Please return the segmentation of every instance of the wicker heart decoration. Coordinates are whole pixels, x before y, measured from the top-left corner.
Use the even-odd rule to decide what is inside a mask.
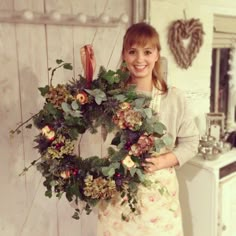
[[[177,63],[180,67],[186,69],[190,66],[192,65],[192,63],[200,49],[203,43],[203,35],[204,33],[202,25],[199,21],[199,19],[192,19],[188,20],[180,20],[174,21],[171,25],[169,29],[168,38],[168,43]],[[187,40],[185,39],[189,39],[189,43],[186,48],[184,45],[184,40]]]

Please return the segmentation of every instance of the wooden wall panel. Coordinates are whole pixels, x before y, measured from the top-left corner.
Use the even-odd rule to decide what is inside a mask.
[[[33,166],[22,178],[17,175],[38,156],[37,151],[33,149],[34,144],[33,140],[38,131],[34,128],[30,130],[23,129],[21,135],[15,135],[13,140],[9,139],[9,130],[15,127],[20,121],[24,121],[37,112],[42,106],[44,102],[37,88],[48,84],[50,75],[46,68],[56,66],[55,59],[62,59],[73,64],[74,70],[58,70],[55,75],[54,84],[65,82],[78,75],[83,73],[80,60],[79,50],[84,44],[92,43],[94,48],[97,60],[97,68],[94,78],[101,64],[114,70],[117,66],[119,61],[122,37],[127,25],[122,24],[116,27],[92,27],[49,25],[37,24],[39,25],[28,24],[0,23],[0,66],[1,72],[0,83],[2,94],[0,105],[0,116],[2,121],[0,125],[1,134],[0,139],[0,148],[3,158],[0,158],[0,164],[3,175],[0,179],[0,184],[3,189],[0,198],[0,235],[11,236],[17,235],[22,236],[39,236],[43,235],[52,236],[96,236],[96,212],[89,216],[83,215],[79,222],[71,218],[74,211],[72,206],[64,197],[60,200],[55,198],[49,199],[44,196],[45,189],[42,183],[43,179]],[[104,13],[118,18],[122,13],[131,14],[130,2],[125,0],[104,0],[100,1],[92,0],[88,1],[84,0],[79,1],[73,0],[66,1],[62,0],[0,0],[0,10],[10,10],[21,11],[27,9],[38,12],[47,13],[57,10],[61,13],[70,14],[76,14],[80,12],[92,16],[98,16]],[[84,134],[81,144],[85,148],[81,149],[82,156],[101,155],[103,146],[100,132],[96,135]]]
[[[1,188],[0,205],[0,235],[17,235],[17,231],[20,227],[21,223],[21,214],[24,214],[24,209],[18,207],[19,205],[24,206],[26,205],[26,195],[24,191],[25,183],[24,178],[20,178],[18,175],[24,166],[23,158],[24,152],[22,135],[17,135],[14,139],[9,137],[9,132],[15,125],[21,121],[21,113],[19,100],[20,100],[18,76],[17,60],[14,59],[17,57],[16,51],[15,36],[15,27],[9,24],[0,24],[0,69],[1,73],[0,80],[1,95],[0,108],[1,125],[0,130],[0,154],[1,152],[0,165],[1,174],[0,183]]]
[[[0,183],[1,188],[0,205],[0,235],[7,235],[12,236],[16,235],[21,225],[21,214],[24,214],[24,209],[17,207],[20,205],[25,206],[26,200],[26,195],[24,191],[22,191],[25,185],[24,178],[19,178],[18,173],[19,175],[20,170],[24,165],[22,156],[24,152],[22,140],[22,135],[19,135],[13,139],[10,138],[9,133],[10,129],[19,122],[21,121],[21,111],[19,102],[20,98],[18,76],[17,55],[16,50],[15,33],[15,29],[14,25],[8,24],[0,24],[0,69],[1,73],[0,80],[1,95],[0,106],[0,115],[1,119],[0,134],[0,154],[1,152],[0,165],[1,174]],[[0,10],[12,10],[13,6],[13,1],[3,0],[0,3]]]

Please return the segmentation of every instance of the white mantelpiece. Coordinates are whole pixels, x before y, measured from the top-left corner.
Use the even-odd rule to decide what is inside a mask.
[[[236,210],[236,149],[233,150],[221,155],[217,160],[211,161],[207,161],[199,156],[197,156],[184,165],[184,166],[177,171],[180,185],[180,197],[183,215],[184,232],[186,236],[233,236],[236,231],[236,225],[232,222],[235,220]]]

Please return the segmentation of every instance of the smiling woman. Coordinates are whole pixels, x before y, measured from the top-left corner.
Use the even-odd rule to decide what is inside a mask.
[[[144,235],[153,236],[159,235],[164,236],[183,236],[181,213],[179,201],[178,184],[175,172],[175,166],[181,166],[187,161],[194,156],[197,151],[199,139],[198,131],[194,122],[192,114],[181,91],[176,88],[168,87],[162,76],[160,68],[160,50],[161,50],[158,33],[152,26],[146,23],[138,23],[133,25],[127,30],[123,40],[122,58],[123,62],[121,67],[122,71],[126,71],[130,73],[126,86],[135,85],[136,92],[151,96],[150,108],[154,109],[155,115],[153,119],[163,122],[166,125],[168,133],[173,137],[174,143],[169,149],[164,148],[158,152],[152,153],[141,163],[146,172],[145,178],[149,184],[145,187],[140,185],[137,198],[138,200],[136,212],[130,212],[129,206],[134,203],[123,196],[118,195],[112,201],[112,205],[103,200],[99,204],[97,236],[121,236],[125,235],[130,236],[134,234],[138,236]],[[129,158],[124,161],[129,165],[134,165]],[[121,213],[125,213],[125,222],[120,217]],[[141,148],[144,141],[140,141]],[[145,139],[145,145],[147,145],[147,139]]]

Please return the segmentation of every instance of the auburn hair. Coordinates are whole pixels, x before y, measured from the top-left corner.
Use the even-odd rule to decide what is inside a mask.
[[[159,90],[165,93],[168,89],[167,85],[164,79],[163,79],[161,71],[160,58],[161,45],[160,44],[159,35],[155,28],[148,24],[143,22],[139,23],[137,23],[130,26],[127,30],[123,38],[123,42],[122,55],[124,54],[125,50],[129,50],[133,45],[145,46],[150,43],[153,47],[156,47],[158,52],[159,58],[155,63],[152,73],[152,78],[154,86]],[[125,66],[121,66],[123,70],[128,70]]]

